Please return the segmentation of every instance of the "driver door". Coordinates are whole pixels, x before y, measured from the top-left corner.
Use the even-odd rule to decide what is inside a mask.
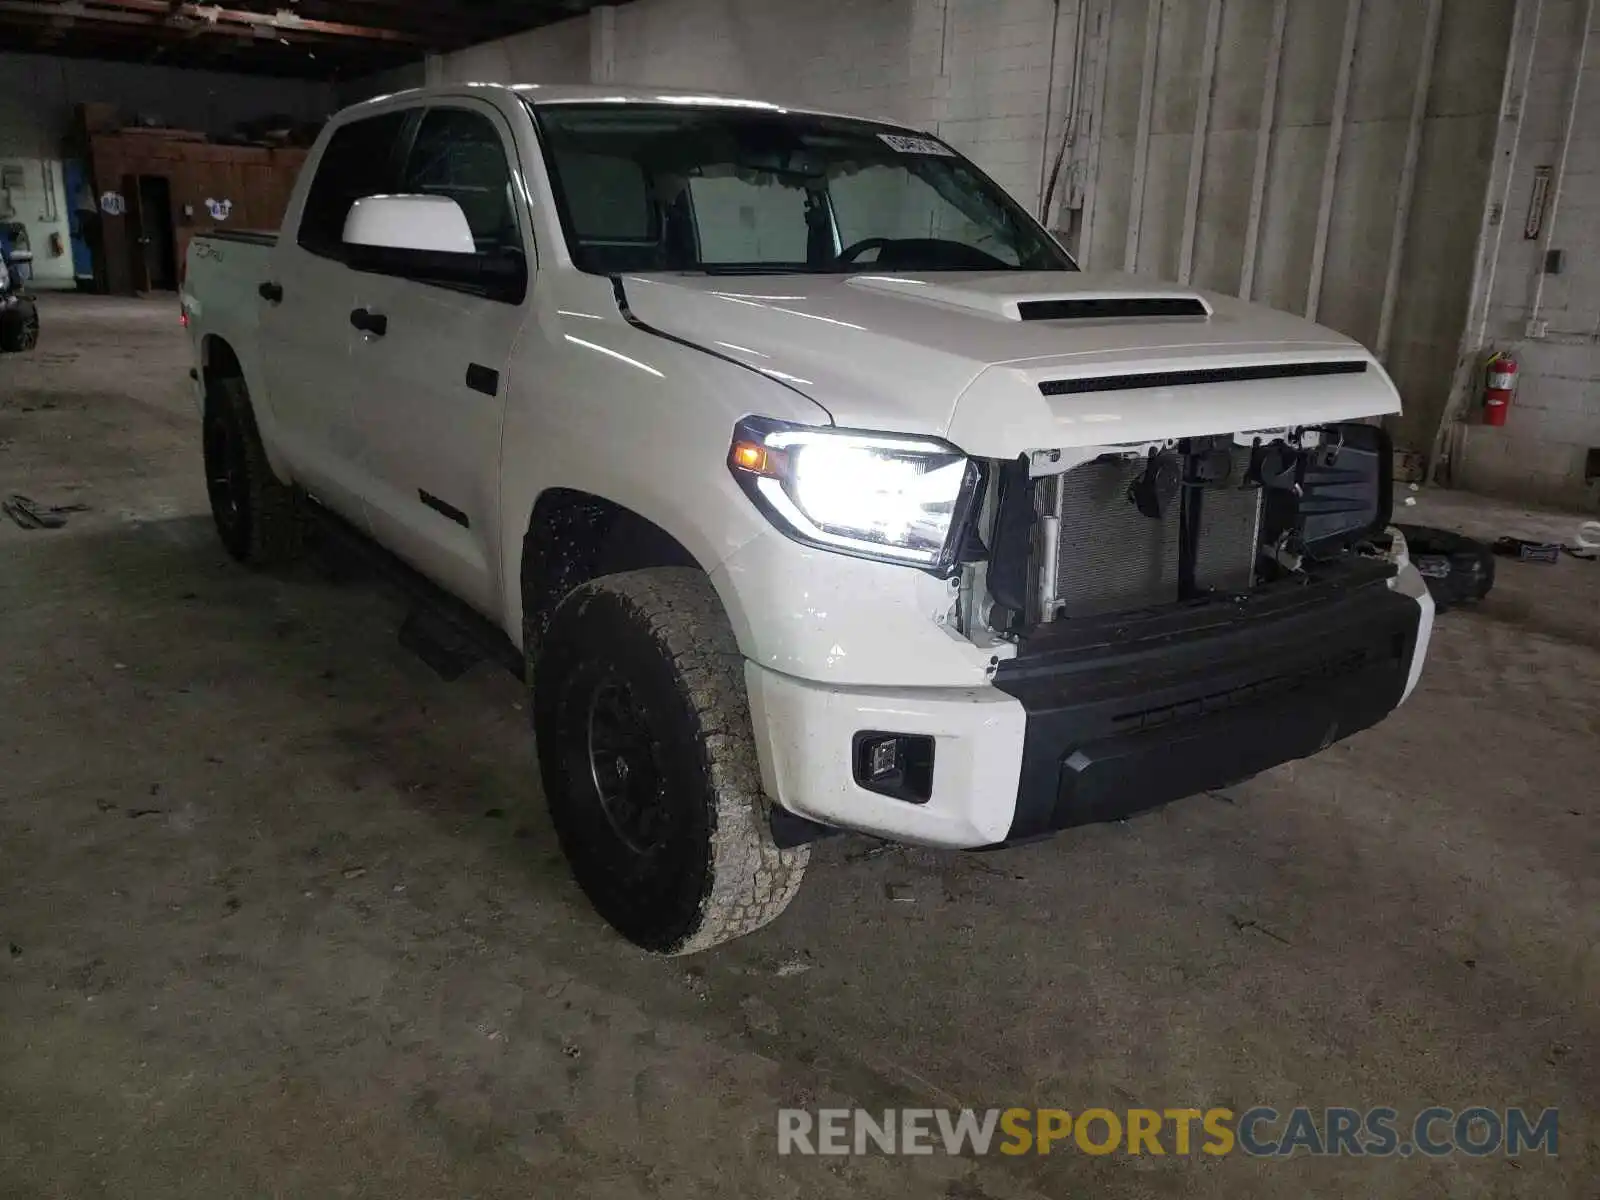
[[[492,298],[469,289],[388,274],[356,273],[353,310],[382,318],[382,333],[359,331],[352,347],[352,369],[358,382],[354,415],[365,457],[362,470],[369,518],[376,538],[453,594],[493,618],[501,603],[500,524],[500,439],[510,354],[530,311],[523,297]],[[494,106],[466,99],[444,99],[429,107],[420,119],[396,191],[454,199],[464,212],[480,253],[515,251],[532,263],[529,216],[521,199],[515,145],[507,123]]]

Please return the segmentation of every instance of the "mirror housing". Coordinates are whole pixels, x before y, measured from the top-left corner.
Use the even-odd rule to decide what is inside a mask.
[[[447,197],[424,195],[379,195],[356,200],[350,209],[343,232],[343,241],[350,246],[460,254],[473,254],[477,249],[465,213],[456,201]]]
[[[526,258],[520,250],[506,248],[478,249],[464,212],[453,198],[426,195],[371,196],[354,202],[346,222],[343,239],[346,265],[357,271],[395,276],[430,285],[456,289],[506,303],[520,303],[526,296],[528,273]]]

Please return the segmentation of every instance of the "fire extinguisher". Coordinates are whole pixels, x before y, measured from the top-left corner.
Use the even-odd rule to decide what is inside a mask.
[[[1517,383],[1518,364],[1514,356],[1505,352],[1496,352],[1486,363],[1486,383],[1483,402],[1484,406],[1484,424],[1491,426],[1505,426],[1509,409],[1515,394]]]

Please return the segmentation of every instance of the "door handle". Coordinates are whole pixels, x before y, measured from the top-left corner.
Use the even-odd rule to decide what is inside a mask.
[[[279,283],[268,281],[259,285],[258,292],[262,299],[274,304],[280,304],[284,298],[284,289]]]
[[[351,314],[350,319],[352,326],[358,330],[373,337],[383,337],[387,334],[388,323],[386,315],[363,308],[354,310]]]

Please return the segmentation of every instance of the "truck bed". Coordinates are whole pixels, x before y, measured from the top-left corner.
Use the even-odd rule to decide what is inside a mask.
[[[258,346],[259,324],[264,302],[258,291],[262,283],[270,279],[278,234],[265,230],[229,229],[196,233],[187,244],[181,288],[182,303],[199,359],[206,362],[206,341],[213,336],[225,344],[244,367],[247,379],[257,388],[258,397],[265,397],[263,381],[250,377],[255,365],[261,362]],[[196,402],[204,411],[204,386],[197,385]]]

